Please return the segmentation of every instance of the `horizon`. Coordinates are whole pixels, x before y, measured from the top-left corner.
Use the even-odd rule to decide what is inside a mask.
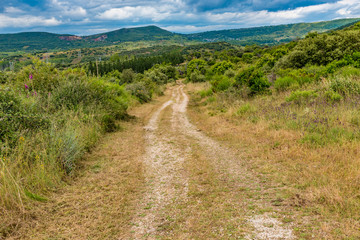
[[[222,0],[210,1],[176,0],[146,1],[131,1],[127,0],[120,2],[113,0],[108,0],[99,2],[79,0],[75,3],[64,0],[3,0],[0,6],[0,34],[27,32],[44,32],[60,34],[68,34],[80,36],[87,36],[121,29],[154,25],[171,32],[184,34],[231,29],[249,28],[266,26],[327,21],[346,18],[360,18],[360,0],[329,0],[302,0],[294,2],[289,0],[279,0],[271,2],[261,0],[253,1],[246,0],[236,1],[226,1]]]
[[[304,22],[306,21],[291,23],[278,24],[270,25],[261,25],[254,27],[246,27],[232,28],[228,28],[213,30],[199,31],[195,32],[183,33],[174,31],[170,31],[164,28],[153,24],[137,26],[123,27],[122,27],[110,30],[105,32],[101,32],[87,35],[80,35],[68,33],[62,33],[46,31],[24,31],[16,32],[0,33],[0,35],[12,34],[29,33],[45,33],[61,35],[68,35],[75,36],[84,37],[106,33],[123,29],[128,29],[141,28],[150,27],[152,26],[157,27],[175,34],[185,34],[183,35],[200,33],[217,31],[230,30],[247,29],[258,28],[275,26],[288,25],[292,25],[304,23],[311,23],[326,22],[339,20],[346,19],[360,19],[360,17],[356,18],[340,18],[329,20],[323,20],[311,22]]]

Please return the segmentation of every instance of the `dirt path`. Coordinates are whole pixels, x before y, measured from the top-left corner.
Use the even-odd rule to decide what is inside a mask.
[[[187,115],[188,97],[184,90],[184,84],[170,87],[166,95],[157,102],[139,107],[132,112],[139,120],[127,124],[124,131],[109,136],[90,159],[96,159],[90,164],[87,173],[75,183],[53,197],[54,201],[46,204],[34,210],[34,218],[38,218],[22,230],[15,238],[28,239],[295,239],[290,224],[281,223],[281,208],[272,204],[277,186],[269,188],[262,184],[245,165],[240,153],[235,152],[204,134],[190,121]]]

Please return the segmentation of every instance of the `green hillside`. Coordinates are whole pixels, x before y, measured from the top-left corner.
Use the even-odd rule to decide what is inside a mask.
[[[310,23],[303,23],[261,27],[237,29],[214,31],[192,34],[187,35],[187,38],[191,40],[205,41],[209,42],[226,41],[236,44],[244,45],[259,44],[275,44],[283,42],[288,42],[297,38],[300,38],[304,36],[309,32],[315,31],[318,32],[325,32],[331,30],[340,28],[344,26],[348,26],[356,22],[360,21],[360,18],[354,19],[342,19],[329,21]]]
[[[211,42],[225,41],[231,43],[241,45],[264,44],[272,45],[284,42],[288,42],[294,39],[303,37],[310,31],[324,32],[335,29],[338,29],[353,23],[359,21],[360,19],[341,19],[331,21],[311,23],[304,23],[272,26],[214,31],[192,34],[181,34],[173,33],[155,26],[151,26],[132,28],[124,28],[109,32],[88,36],[79,36],[64,34],[57,34],[42,32],[31,32],[12,34],[0,34],[0,52],[24,51],[43,50],[63,50],[77,48],[108,46],[122,42],[154,41],[165,40],[174,40],[182,43],[188,41]]]
[[[124,28],[106,33],[94,35],[85,38],[88,40],[93,41],[99,38],[99,42],[103,37],[105,42],[131,41],[156,40],[168,40],[177,35],[168,31],[155,26],[146,26],[148,27],[128,28]]]

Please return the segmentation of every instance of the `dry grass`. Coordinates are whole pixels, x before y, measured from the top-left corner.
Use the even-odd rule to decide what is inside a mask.
[[[270,102],[275,106],[283,101],[286,94],[270,97],[259,97],[248,102],[255,108],[254,112],[246,110],[244,115],[237,114],[239,107],[245,105],[244,101],[232,99],[230,105],[228,99],[219,98],[215,101],[200,100],[197,95],[193,95],[193,100],[190,115],[194,122],[201,122],[200,128],[211,136],[228,143],[235,149],[244,149],[244,155],[248,161],[248,165],[258,174],[273,182],[282,184],[284,188],[280,194],[287,199],[286,203],[289,207],[300,211],[299,214],[307,215],[308,223],[300,224],[296,235],[309,239],[315,238],[336,239],[358,239],[360,235],[360,225],[359,221],[360,203],[359,193],[360,173],[360,143],[356,141],[351,141],[345,138],[338,142],[327,141],[324,145],[303,143],[304,133],[302,129],[290,128],[284,122],[266,119],[259,109]],[[343,119],[351,115],[352,108],[346,106],[338,108],[333,108],[332,113]],[[189,91],[194,92],[204,89],[204,85],[188,85]]]
[[[47,197],[49,201],[33,203],[27,207],[25,217],[17,218],[13,212],[4,218],[14,222],[11,229],[17,229],[7,238],[12,239],[115,239],[121,237],[128,238],[132,220],[136,209],[137,200],[141,198],[144,180],[142,160],[145,151],[144,126],[148,117],[158,103],[165,100],[164,96],[153,103],[134,107],[129,113],[137,118],[121,123],[122,131],[106,135],[100,142],[98,146],[81,161],[82,169],[78,170],[76,178],[68,179],[66,185]]]

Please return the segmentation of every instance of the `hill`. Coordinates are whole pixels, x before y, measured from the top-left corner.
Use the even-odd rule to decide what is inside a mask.
[[[195,40],[209,42],[225,41],[240,45],[263,44],[269,44],[271,45],[291,41],[295,39],[304,37],[309,32],[315,31],[318,32],[324,32],[335,29],[339,29],[345,26],[349,26],[356,22],[360,21],[360,18],[354,19],[341,19],[328,21],[309,23],[304,23],[270,26],[226,30],[202,32],[203,33],[188,34],[187,37],[190,40]]]
[[[29,32],[13,34],[0,34],[0,52],[26,51],[41,50],[45,51],[50,50],[63,50],[77,48],[108,46],[122,42],[152,41],[167,40],[174,40],[182,42],[190,41],[209,42],[214,42],[225,41],[231,43],[240,45],[263,44],[273,45],[284,42],[288,42],[297,38],[301,38],[311,31],[323,32],[348,26],[360,20],[360,19],[341,19],[331,21],[311,23],[304,23],[261,27],[213,31],[191,34],[179,34],[168,31],[155,26],[151,26],[131,28],[124,28],[109,32],[87,36],[78,36],[66,34],[57,34],[42,32]]]
[[[66,34],[57,34],[42,32],[28,32],[13,34],[0,34],[0,51],[5,51],[7,52],[23,50],[27,51],[36,50],[54,50],[59,49],[63,50],[67,49],[76,48],[93,47],[110,45],[122,42],[153,41],[160,40],[169,40],[173,38],[183,38],[180,36],[155,26],[146,26],[148,27],[124,28],[114,31],[88,36],[78,36]]]

